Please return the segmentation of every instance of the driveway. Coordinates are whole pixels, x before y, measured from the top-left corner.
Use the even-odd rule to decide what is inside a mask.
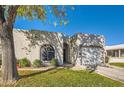
[[[110,78],[114,80],[119,81],[124,83],[124,68],[115,67],[111,66],[106,66],[102,67],[104,66],[99,66],[95,72],[106,77]]]

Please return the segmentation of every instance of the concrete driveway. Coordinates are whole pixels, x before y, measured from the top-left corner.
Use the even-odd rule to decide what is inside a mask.
[[[114,80],[119,81],[124,83],[124,68],[122,68],[111,66],[106,66],[102,67],[104,66],[99,66],[95,72],[106,77],[110,78]]]

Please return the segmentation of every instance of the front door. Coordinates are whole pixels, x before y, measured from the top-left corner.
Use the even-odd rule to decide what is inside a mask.
[[[68,63],[68,44],[64,43],[63,52],[63,61],[64,63]]]
[[[63,61],[65,64],[66,60],[66,49],[63,49]]]

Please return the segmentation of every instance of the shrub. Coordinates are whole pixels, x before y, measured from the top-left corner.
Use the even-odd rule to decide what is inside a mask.
[[[17,59],[16,62],[16,63],[18,66],[21,59]]]
[[[34,61],[32,66],[35,67],[41,67],[42,65],[42,61],[38,59],[34,60]]]
[[[2,59],[0,59],[0,65],[2,65]]]
[[[19,61],[19,67],[22,67],[20,68],[25,67],[30,67],[30,62],[27,58],[23,58],[17,61]]]
[[[58,62],[57,59],[53,58],[52,59],[50,63],[54,66],[58,66]]]
[[[109,63],[110,58],[111,57],[107,56],[105,58],[105,63]]]
[[[2,55],[0,53],[0,65],[2,65]]]

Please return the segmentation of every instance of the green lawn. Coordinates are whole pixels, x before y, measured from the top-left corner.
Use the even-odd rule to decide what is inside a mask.
[[[17,81],[18,82],[13,85],[8,85],[10,86],[27,87],[37,87],[41,86],[46,87],[71,87],[69,86],[78,87],[98,87],[105,86],[103,87],[118,86],[124,86],[124,84],[121,83],[110,79],[99,75],[95,73],[90,73],[86,71],[75,71],[67,69],[53,69],[55,70],[46,71],[48,72],[32,71],[19,71],[19,73],[21,77],[21,79]]]
[[[108,63],[111,65],[119,67],[124,68],[124,63],[120,63],[116,62],[118,63]]]

